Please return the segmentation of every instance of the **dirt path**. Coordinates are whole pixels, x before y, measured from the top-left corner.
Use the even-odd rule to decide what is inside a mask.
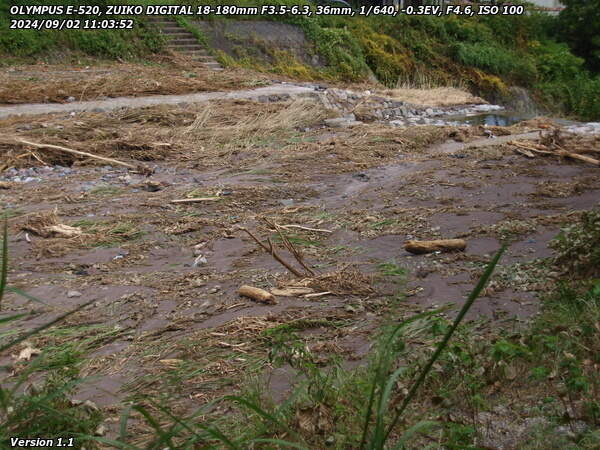
[[[124,97],[112,98],[107,100],[74,102],[62,104],[24,104],[0,107],[0,118],[16,115],[37,115],[55,113],[64,113],[90,111],[96,111],[103,112],[125,107],[135,108],[159,105],[176,105],[180,103],[194,103],[205,102],[223,99],[256,99],[262,96],[285,95],[294,96],[313,93],[315,88],[310,85],[300,85],[284,83],[254,89],[225,92],[214,92],[177,95],[159,95],[136,97]]]

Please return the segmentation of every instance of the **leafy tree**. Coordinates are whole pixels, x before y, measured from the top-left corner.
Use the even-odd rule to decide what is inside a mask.
[[[600,72],[600,0],[561,0],[566,7],[560,14],[559,19],[560,31],[563,37],[569,44],[574,52],[585,59],[588,67],[595,72]]]

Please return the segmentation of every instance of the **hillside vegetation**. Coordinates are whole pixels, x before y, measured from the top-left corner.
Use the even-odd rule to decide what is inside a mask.
[[[278,20],[300,26],[319,54],[327,61],[327,68],[314,68],[295,60],[292,55],[273,50],[273,61],[267,64],[247,57],[234,59],[230,55],[220,54],[223,64],[251,67],[304,79],[326,79],[340,81],[365,81],[371,71],[387,87],[401,85],[466,87],[492,101],[505,101],[511,97],[510,86],[526,87],[541,106],[554,113],[560,113],[586,120],[600,119],[600,77],[588,71],[585,60],[573,54],[567,44],[555,38],[559,19],[543,14],[534,13],[526,16],[477,16],[469,18],[457,16],[433,17],[426,16],[368,17],[314,16],[309,18],[286,16],[236,16],[235,20]],[[53,51],[68,49],[89,55],[107,58],[125,58],[139,57],[162,50],[162,39],[140,19],[131,39],[131,31],[79,31],[45,32],[7,30],[8,6],[3,4],[0,8],[0,54],[22,57],[38,57]],[[171,3],[186,4],[224,3],[217,0],[205,1],[185,0]],[[238,0],[227,4],[261,5],[261,1]],[[290,0],[278,0],[274,3],[306,3]],[[139,4],[156,3],[146,0],[126,2]],[[227,20],[227,17],[212,16],[209,20]],[[27,3],[20,0],[13,3]]]
[[[600,78],[586,70],[584,59],[574,55],[566,43],[558,42],[552,35],[557,19],[543,14],[534,14],[526,16],[476,16],[471,18],[456,16],[437,17],[419,16],[378,17],[334,17],[294,18],[286,20],[299,24],[315,43],[317,50],[329,58],[330,64],[323,76],[356,81],[365,78],[364,65],[368,66],[380,81],[391,88],[399,84],[420,85],[456,85],[465,86],[491,100],[502,101],[510,97],[509,86],[521,86],[529,89],[540,104],[553,112],[559,112],[590,120],[600,118]]]
[[[163,47],[163,40],[160,35],[156,34],[154,29],[148,27],[144,21],[138,19],[134,30],[64,30],[60,31],[46,30],[10,30],[9,25],[10,18],[9,9],[11,5],[30,5],[34,4],[53,5],[81,5],[82,2],[75,0],[49,0],[42,2],[33,2],[21,0],[15,0],[9,3],[0,1],[0,65],[8,65],[32,59],[41,59],[56,60],[58,55],[64,56],[70,54],[112,59],[127,59],[144,57],[149,54],[159,52]],[[104,4],[103,0],[86,2],[86,4]]]

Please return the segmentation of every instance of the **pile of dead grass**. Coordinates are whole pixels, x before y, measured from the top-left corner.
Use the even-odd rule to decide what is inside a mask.
[[[162,65],[123,64],[90,68],[66,68],[62,66],[26,66],[0,71],[0,104],[45,103],[53,102],[64,103],[70,96],[79,101],[100,99],[106,97],[135,96],[166,94],[181,94],[197,92],[230,90],[271,83],[266,75],[240,69],[216,72],[206,68],[199,63],[173,56],[167,61],[161,61]]]
[[[373,282],[374,280],[372,275],[363,273],[356,266],[348,265],[341,269],[318,276],[310,280],[308,286],[319,292],[327,291],[337,295],[356,295],[365,296],[374,294]]]
[[[389,89],[382,92],[381,95],[397,101],[402,101],[413,104],[426,106],[437,107],[451,106],[467,104],[488,104],[485,100],[472,94],[465,90],[454,87],[437,87],[428,89],[406,88]]]
[[[114,246],[135,240],[144,234],[136,223],[118,217],[113,221],[99,222],[84,220],[69,225],[62,223],[57,210],[50,210],[24,216],[14,223],[15,231],[26,233],[26,239],[31,242],[37,257],[60,257],[76,249]]]
[[[274,140],[290,132],[315,123],[328,116],[326,110],[314,101],[306,99],[299,99],[284,103],[275,103],[263,105],[252,101],[240,100],[232,103],[222,101],[209,104],[206,108],[198,112],[193,123],[185,129],[182,138],[187,139],[199,139],[205,142],[207,146],[212,147],[218,146],[233,149],[247,150],[261,145],[266,140]]]
[[[168,158],[200,161],[206,165],[225,164],[223,157],[238,152],[284,145],[286,139],[302,128],[318,122],[328,114],[316,101],[304,100],[265,104],[248,100],[237,100],[197,104],[185,107],[164,105],[132,109],[122,109],[107,113],[81,113],[76,120],[56,114],[29,118],[11,118],[0,121],[0,167],[22,167],[40,164],[53,164],[70,165],[91,162],[81,157],[43,149],[33,150],[26,145],[15,141],[15,137],[24,138],[33,142],[63,146],[72,149],[121,160],[153,161]]]

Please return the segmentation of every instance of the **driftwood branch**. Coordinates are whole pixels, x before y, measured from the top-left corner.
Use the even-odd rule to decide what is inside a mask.
[[[293,274],[298,277],[302,278],[306,276],[292,266],[286,261],[276,252],[274,247],[270,241],[268,247],[262,242],[251,232],[245,227],[240,227],[239,229],[245,232],[261,247],[288,270]]]
[[[16,142],[27,145],[42,149],[46,149],[55,150],[75,155],[82,156],[98,160],[112,164],[124,167],[147,174],[152,173],[151,169],[145,167],[135,166],[131,164],[111,158],[104,157],[87,152],[80,151],[61,146],[49,144],[37,143],[29,141],[23,139],[15,138]]]
[[[275,223],[275,228],[281,239],[283,244],[287,250],[291,253],[298,262],[310,275],[314,276],[315,272],[306,265],[303,259],[302,255],[282,232],[280,227]]]
[[[288,230],[286,229],[292,228],[313,232],[332,233],[333,231],[325,229],[319,229],[306,227],[299,225],[293,224],[289,224],[291,225],[278,225],[282,228]]]
[[[247,285],[243,285],[238,289],[238,293],[242,296],[247,297],[259,302],[271,304],[276,304],[277,302],[274,295],[265,290]]]
[[[300,251],[291,243],[287,237],[282,231],[282,227],[279,225],[265,218],[264,220],[267,225],[275,230],[278,234],[284,246],[294,257],[297,261],[306,271],[306,272],[312,276],[316,275],[314,271],[305,264],[303,257]]]
[[[418,241],[414,240],[407,241],[405,244],[405,249],[409,252],[415,254],[420,254],[429,253],[437,251],[449,251],[458,250],[463,251],[466,247],[466,241],[462,239],[448,239],[446,240]]]
[[[545,146],[533,143],[525,143],[518,141],[510,141],[509,144],[529,152],[529,154],[518,150],[521,153],[526,155],[524,156],[532,157],[531,152],[546,155],[555,155],[579,160],[596,165],[600,165],[600,160],[587,156],[565,150],[561,147],[557,146],[558,148],[554,150],[548,150]]]

